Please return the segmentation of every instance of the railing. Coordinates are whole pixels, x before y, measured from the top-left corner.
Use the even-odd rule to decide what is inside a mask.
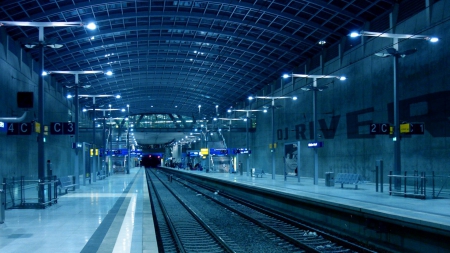
[[[56,176],[52,176],[44,178],[44,180],[26,180],[23,176],[19,178],[4,178],[3,181],[4,186],[5,208],[8,209],[39,209],[44,208],[48,205],[57,204],[57,183]]]
[[[431,194],[431,198],[438,198],[441,193],[443,193],[443,190],[449,180],[450,176],[443,176],[435,175],[433,170],[430,175],[427,176],[425,172],[421,172],[415,171],[410,175],[405,171],[403,175],[393,175],[391,170],[389,174],[389,195],[402,195],[405,197],[413,197],[425,199],[427,198],[427,194]],[[397,189],[394,189],[393,184],[393,178],[398,178],[402,181],[402,186]],[[436,193],[436,181],[440,180],[440,188]],[[427,185],[430,183],[431,181],[431,185]]]
[[[219,131],[219,133],[222,138],[224,148],[227,148],[227,146],[225,138],[222,133],[222,131]]]

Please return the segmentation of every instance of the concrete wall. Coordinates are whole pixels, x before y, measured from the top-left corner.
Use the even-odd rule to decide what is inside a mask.
[[[14,41],[8,36],[3,28],[0,28],[0,85],[1,89],[0,96],[1,105],[0,108],[0,117],[20,117],[25,110],[17,108],[16,95],[17,91],[25,91],[34,92],[34,107],[28,110],[27,115],[24,122],[29,122],[36,121],[38,113],[37,109],[38,105],[38,63],[31,59],[30,55],[25,52],[19,43]],[[24,176],[28,179],[37,179],[38,175],[37,168],[37,152],[37,134],[25,135],[7,135],[6,132],[0,132],[0,180],[5,177],[9,178]],[[73,175],[74,171],[74,151],[71,147],[74,140],[73,136],[67,135],[47,135],[45,144],[45,161],[51,160],[54,175]],[[49,125],[50,122],[66,122],[74,120],[72,101],[65,98],[63,89],[50,76],[46,76],[44,84],[45,94],[44,106],[45,110],[44,115],[45,125]],[[92,138],[92,134],[79,136],[81,141],[85,140],[91,142]],[[97,143],[101,143],[100,139],[97,139]],[[100,138],[101,133],[96,137]]]
[[[324,177],[324,172],[330,171],[339,172],[359,173],[367,180],[374,180],[375,161],[379,159],[383,160],[386,174],[393,168],[394,148],[392,136],[386,135],[369,135],[369,127],[370,123],[389,123],[393,126],[393,58],[381,58],[373,55],[393,45],[391,39],[365,37],[363,43],[356,44],[341,56],[325,62],[323,66],[306,72],[309,74],[346,75],[347,81],[324,79],[318,79],[319,86],[328,84],[329,88],[319,93],[317,97],[318,132],[325,147],[318,149],[319,163],[319,177]],[[401,141],[401,165],[402,171],[424,170],[429,176],[433,170],[438,175],[447,175],[450,168],[450,138],[449,124],[450,108],[450,83],[446,77],[449,70],[450,50],[448,46],[450,23],[450,1],[439,1],[432,7],[430,23],[427,18],[426,10],[396,25],[394,32],[399,33],[436,35],[440,37],[440,42],[434,44],[423,40],[407,40],[399,42],[399,51],[417,48],[417,52],[399,60],[398,77],[400,88],[400,122],[425,122],[425,135],[403,135]],[[275,101],[276,106],[280,108],[275,111],[275,125],[277,148],[275,152],[276,158],[276,174],[283,174],[284,143],[301,141],[301,176],[313,177],[314,167],[314,150],[307,147],[307,143],[313,140],[311,131],[312,125],[312,91],[301,91],[301,87],[312,83],[312,79],[295,78],[293,87],[291,80],[277,80],[283,83],[280,88],[269,94],[273,96],[284,95],[298,95],[298,101],[284,100]],[[267,172],[272,172],[270,146],[272,136],[271,114],[257,114],[257,132],[252,135],[252,150],[251,167],[263,168]],[[270,105],[270,101],[261,99],[251,104],[252,109]],[[234,136],[230,146],[242,141],[242,136]],[[309,66],[298,66],[296,73],[303,74]],[[271,86],[280,86],[278,82]]]

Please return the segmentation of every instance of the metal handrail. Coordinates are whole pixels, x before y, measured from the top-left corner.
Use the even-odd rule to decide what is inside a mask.
[[[49,179],[45,179],[41,180],[39,179],[25,180],[23,176],[19,178],[14,178],[10,179],[4,178],[3,183],[5,191],[10,193],[7,196],[5,192],[5,203],[11,205],[7,208],[44,208],[48,205],[52,205],[53,203],[57,203],[58,196],[57,195],[57,181],[56,176],[53,176]],[[37,189],[34,192],[33,189]]]
[[[405,170],[404,175],[393,175],[391,170],[389,176],[389,195],[393,194],[391,193],[404,195],[406,197],[407,195],[412,196],[419,196],[426,200],[426,194],[427,182],[430,178],[431,186],[432,198],[438,198],[444,188],[449,180],[450,176],[440,175],[435,175],[433,170],[430,175],[423,172],[414,171],[414,175],[407,175],[407,172]],[[404,178],[404,183],[403,191],[395,190],[392,189],[392,178]],[[436,178],[444,178],[445,180],[437,193],[437,195],[435,190],[436,186]],[[414,187],[414,192],[412,193],[407,191],[407,179],[412,179],[416,181],[409,185]]]

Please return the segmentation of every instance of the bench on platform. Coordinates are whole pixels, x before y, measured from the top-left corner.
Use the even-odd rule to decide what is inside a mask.
[[[59,184],[59,189],[61,194],[61,189],[65,190],[66,195],[68,190],[70,188],[72,188],[72,190],[76,190],[75,189],[76,184],[72,182],[72,177],[70,176],[66,176],[58,178]]]
[[[106,174],[104,170],[100,170],[97,174],[97,178],[100,180],[105,179],[106,178]]]
[[[114,173],[125,173],[125,167],[123,166],[115,166],[113,169]]]
[[[259,177],[263,178],[261,177],[266,173],[261,169],[252,169],[252,176],[254,176],[258,178]]]
[[[338,173],[336,177],[335,178],[335,183],[340,183],[342,189],[344,184],[351,184],[355,185],[355,189],[358,189],[358,184],[363,181],[361,181],[361,177],[359,174],[347,173]]]

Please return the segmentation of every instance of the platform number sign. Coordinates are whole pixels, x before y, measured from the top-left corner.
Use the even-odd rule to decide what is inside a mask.
[[[413,123],[415,124],[411,124],[410,133],[411,134],[424,134],[425,127],[423,123]]]
[[[376,135],[377,134],[384,134],[388,135],[390,132],[390,125],[386,123],[374,123],[370,125],[370,134]]]
[[[75,123],[73,122],[51,122],[50,125],[50,133],[53,135],[68,135],[75,134]]]
[[[32,131],[32,123],[8,123],[7,130],[7,135],[31,135]]]

